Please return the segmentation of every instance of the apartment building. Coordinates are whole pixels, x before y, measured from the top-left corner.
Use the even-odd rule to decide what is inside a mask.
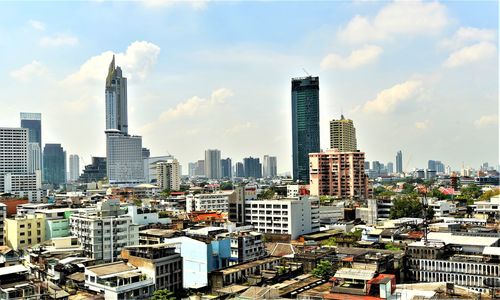
[[[236,193],[233,191],[216,191],[218,192],[204,194],[188,195],[186,198],[186,210],[188,213],[194,211],[216,211],[229,212],[229,206],[230,198],[236,197]]]
[[[257,259],[261,258],[267,255],[267,252],[264,245],[263,240],[263,234],[249,229],[245,229],[239,230],[237,227],[236,230],[228,233],[223,233],[218,236],[225,237],[230,237],[231,252],[230,265],[238,264]]]
[[[33,214],[35,215],[16,216],[12,218],[4,220],[5,238],[6,245],[17,251],[26,247],[45,241],[45,216],[42,214]]]
[[[111,199],[98,203],[96,211],[82,211],[72,214],[70,218],[70,227],[71,235],[78,237],[79,241],[83,248],[86,256],[99,261],[112,262],[119,255],[122,248],[126,246],[135,245],[139,245],[139,226],[134,224],[131,217],[125,214],[125,211],[121,209],[119,200],[115,199]]]
[[[245,208],[245,224],[249,225],[253,225],[255,230],[262,233],[285,234],[290,235],[293,240],[303,234],[319,231],[320,225],[319,198],[317,197],[301,196],[296,198],[274,199],[256,200],[246,201]]]

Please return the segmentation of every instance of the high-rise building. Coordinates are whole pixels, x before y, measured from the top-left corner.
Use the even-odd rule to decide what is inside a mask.
[[[237,162],[235,165],[235,177],[245,177],[244,164],[241,162]]]
[[[80,169],[79,156],[75,154],[71,154],[69,157],[69,181],[74,182],[78,181],[80,173]]]
[[[436,171],[436,161],[434,160],[428,160],[428,170]]]
[[[29,142],[28,145],[28,174],[32,174],[36,172],[36,171],[40,171],[42,170],[41,166],[42,154],[41,148],[40,148],[38,143],[34,142]]]
[[[340,152],[334,149],[330,149],[325,152],[315,153],[310,153],[310,191],[311,195],[320,196],[327,195],[342,199],[347,198],[357,198],[366,199],[368,196],[368,179],[365,174],[364,165],[364,152]]]
[[[41,120],[41,113],[34,113],[20,112],[21,126],[23,128],[27,128],[29,132],[28,133],[28,142],[33,143],[37,143],[40,149],[42,149],[42,143]]]
[[[209,150],[205,150],[205,176],[209,179],[220,179],[221,177],[221,154],[220,150],[214,149],[207,149]]]
[[[292,101],[292,129],[293,179],[303,181],[309,183],[309,153],[316,153],[320,151],[320,137],[319,114],[319,77],[308,76],[301,78],[293,78],[291,83],[292,85],[291,91]]]
[[[403,173],[403,162],[402,151],[398,151],[396,157],[396,173]]]
[[[150,156],[150,149],[146,148],[142,148],[142,156],[143,160],[145,158],[149,158]]]
[[[198,176],[205,176],[205,161],[203,160],[198,160],[196,163],[196,168],[195,175]]]
[[[61,145],[62,144],[45,144],[43,155],[43,181],[46,183],[51,184],[56,186],[61,185],[66,183],[66,153]]]
[[[330,121],[330,149],[337,149],[341,152],[353,152],[357,150],[356,131],[352,120],[348,119],[345,119],[342,114],[340,120],[334,120],[336,119]]]
[[[229,158],[225,158],[227,159],[221,159],[221,174],[222,178],[232,178],[232,160]]]
[[[79,181],[84,183],[97,182],[104,179],[107,176],[106,159],[105,157],[92,157],[92,162],[90,165],[86,165],[81,176],[80,175]]]
[[[436,161],[436,171],[437,173],[441,173],[441,174],[445,172],[445,168],[444,164],[440,161]]]
[[[263,159],[263,169],[262,174],[263,172],[263,177],[268,178],[273,178],[277,176],[277,158],[274,156],[265,155]]]
[[[121,185],[127,185],[139,183],[144,181],[143,172],[143,158],[142,137],[138,136],[132,136],[128,134],[127,95],[127,79],[123,77],[121,68],[115,66],[115,58],[114,56],[110,64],[106,81],[105,93],[106,103],[106,143],[107,165],[107,176],[110,184]]]
[[[169,160],[156,163],[156,168],[157,184],[162,190],[167,189],[173,191],[177,191],[180,189],[181,177],[180,165],[177,159],[169,159]]]
[[[369,161],[365,161],[364,165],[365,163],[365,170],[370,170],[370,162]]]
[[[175,158],[171,155],[167,155],[165,156],[159,156],[144,158],[143,161],[144,179],[146,183],[157,183],[157,164],[161,162],[168,162],[173,160]],[[181,169],[179,169],[180,173]]]
[[[380,162],[378,161],[373,161],[372,164],[372,169],[376,175],[380,175],[382,172],[382,166]]]
[[[259,158],[248,157],[243,159],[245,177],[250,178],[262,178],[262,166]]]
[[[394,173],[394,164],[392,162],[388,162],[387,165],[387,173],[391,174]]]

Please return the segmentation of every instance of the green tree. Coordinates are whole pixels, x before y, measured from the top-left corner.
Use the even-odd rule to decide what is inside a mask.
[[[327,246],[335,246],[337,245],[336,240],[336,238],[335,237],[331,237],[325,241],[322,242],[322,245]]]
[[[312,271],[312,274],[317,277],[327,280],[331,278],[334,274],[335,271],[333,265],[330,261],[326,260],[321,260],[317,265]]]
[[[258,199],[272,199],[274,197],[275,193],[275,191],[271,188],[266,190],[265,191],[258,195]]]
[[[474,184],[468,184],[470,185],[463,186],[460,191],[462,197],[463,195],[464,199],[472,199],[474,200],[481,196],[482,192],[480,187]]]
[[[220,189],[223,190],[233,190],[233,186],[232,182],[223,182],[222,184],[221,182]]]
[[[170,189],[165,189],[161,191],[160,194],[161,196],[166,198],[169,197],[171,192]]]
[[[489,190],[483,193],[479,198],[479,200],[484,201],[488,200],[492,197],[500,194],[500,189],[498,188],[490,190]]]
[[[393,219],[404,218],[402,217],[423,218],[423,205],[416,194],[411,194],[407,195],[398,196],[393,202],[393,206],[390,212],[390,218]]]
[[[165,289],[163,290],[156,290],[153,294],[153,296],[149,299],[152,300],[175,300],[176,298],[175,296],[174,298],[174,293]]]

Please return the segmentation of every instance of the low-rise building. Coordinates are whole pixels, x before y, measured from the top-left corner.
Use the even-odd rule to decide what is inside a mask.
[[[16,251],[25,248],[34,244],[39,244],[45,240],[45,216],[42,214],[33,214],[35,215],[16,216],[12,218],[5,219],[4,223],[5,229],[5,239],[6,245]]]
[[[40,288],[31,281],[29,279],[29,269],[22,265],[16,265],[0,268],[0,299],[10,300],[11,299],[33,299],[37,298],[37,295],[40,295]]]
[[[145,207],[138,207],[135,205],[129,205],[127,208],[127,215],[132,218],[132,223],[138,225],[161,224],[167,224],[171,223],[170,218],[161,218],[157,210],[152,209]]]
[[[202,194],[188,195],[186,199],[186,210],[188,213],[192,211],[219,211],[228,212],[229,208],[229,197],[236,197],[236,193],[233,191],[219,191],[214,193]]]
[[[237,230],[229,233],[224,233],[218,236],[225,237],[229,237],[231,242],[231,254],[230,265],[238,264],[252,260],[258,259],[267,255],[262,237],[264,234],[250,230]]]

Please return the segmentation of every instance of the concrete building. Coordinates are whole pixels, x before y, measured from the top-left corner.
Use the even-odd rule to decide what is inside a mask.
[[[230,198],[236,197],[236,193],[233,191],[220,191],[213,193],[189,195],[186,198],[186,212],[197,211],[217,211],[228,212],[229,206]]]
[[[130,185],[144,182],[144,175],[142,153],[142,137],[138,136],[123,135],[120,132],[108,130],[107,133],[106,147],[107,155],[107,176],[111,185]]]
[[[228,237],[230,239],[231,249],[231,254],[230,265],[238,264],[257,259],[267,256],[267,252],[264,245],[263,240],[263,235],[262,233],[251,230],[251,225],[250,228],[237,228],[228,233],[223,233],[218,236],[224,237]]]
[[[43,155],[43,182],[57,186],[61,185],[66,183],[67,179],[66,172],[67,169],[66,164],[66,153],[61,145],[62,144],[45,144]]]
[[[262,178],[262,166],[260,162],[259,158],[248,157],[243,159],[244,169],[244,177],[251,178]]]
[[[138,269],[123,262],[114,262],[112,263],[102,264],[91,266],[85,268],[85,288],[103,295],[105,299],[109,300],[132,299],[149,299],[152,295],[154,291],[154,283],[153,279],[147,276]]]
[[[330,121],[330,149],[337,149],[341,152],[353,152],[357,151],[356,131],[352,120],[348,119],[345,119],[342,114],[340,120],[334,120],[336,119]]]
[[[94,211],[84,211],[73,213],[70,218],[71,234],[77,237],[84,250],[84,254],[88,257],[96,260],[105,262],[114,261],[123,247],[133,245],[139,244],[139,234],[138,225],[134,225],[130,216],[125,214],[125,211],[121,209],[119,200],[108,200],[98,203],[98,208]]]
[[[34,113],[20,112],[20,118],[21,128],[25,128],[28,129],[28,173],[30,174],[35,173],[36,170],[42,171],[42,141],[41,118],[41,113]]]
[[[293,179],[302,181],[308,184],[309,180],[309,153],[316,153],[320,151],[319,98],[319,77],[308,76],[301,78],[292,78],[291,85],[292,129],[292,144],[293,166]]]
[[[394,164],[392,162],[388,162],[387,165],[387,173],[389,174],[393,174],[394,172]]]
[[[3,246],[4,244],[5,238],[4,234],[5,230],[4,226],[5,222],[5,220],[7,217],[7,205],[0,203],[0,246]]]
[[[232,162],[231,158],[227,158],[225,159],[221,159],[221,174],[222,178],[232,178]]]
[[[180,189],[181,177],[181,172],[179,163],[177,159],[172,159],[170,160],[156,163],[156,174],[157,178],[156,180],[158,187],[162,190],[167,189],[173,191],[177,191]]]
[[[323,195],[327,195],[342,199],[345,198],[359,198],[363,199],[368,197],[369,188],[368,187],[368,180],[364,168],[364,152],[339,152],[334,149],[323,152],[309,154],[310,164],[310,194],[318,196]]]
[[[85,183],[97,182],[104,179],[107,176],[106,159],[105,157],[92,157],[92,162],[90,165],[86,165],[79,179],[80,182]]]
[[[42,214],[33,214],[35,215],[18,216],[4,220],[5,234],[5,239],[6,245],[16,251],[35,244],[39,244],[45,241],[45,216]]]
[[[274,156],[265,155],[263,159],[263,177],[266,178],[273,178],[277,176],[277,158]]]
[[[396,173],[403,173],[403,159],[402,152],[401,150],[397,152],[396,157]]]
[[[37,172],[35,171],[42,171],[42,152],[40,147],[39,147],[38,143],[29,142],[28,145],[28,174],[33,174]]]
[[[69,180],[70,182],[74,182],[78,181],[80,173],[80,167],[79,156],[75,154],[71,154],[69,157]]]
[[[150,156],[150,149],[143,147],[142,150],[142,157],[143,159],[151,157]]]
[[[205,176],[209,179],[219,179],[222,177],[221,166],[221,154],[220,150],[214,149],[207,149],[209,150],[205,150],[205,161],[204,159],[205,165],[204,163],[205,171]]]
[[[159,244],[157,245],[146,245],[128,246],[123,249],[121,253],[121,258],[127,261],[128,264],[138,268],[141,272],[154,280],[155,284],[155,290],[167,290],[175,293],[182,290],[182,270],[183,270],[181,254],[175,252],[175,245],[163,244]]]
[[[138,225],[143,225],[156,224],[160,223],[163,224],[167,224],[171,223],[171,218],[160,218],[158,211],[143,207],[139,208],[135,205],[129,205],[127,208],[127,215],[131,217],[133,224]]]
[[[255,230],[259,232],[290,235],[291,239],[295,239],[304,234],[319,231],[320,227],[319,198],[315,197],[300,196],[299,198],[270,200],[266,199],[262,200],[250,200],[245,202],[245,225],[253,225]]]
[[[167,156],[163,156],[147,157],[143,158],[144,179],[146,183],[157,183],[157,163],[164,162],[173,161],[174,157],[170,155],[165,155]]]
[[[237,162],[235,165],[235,177],[237,177],[242,178],[240,177],[245,177],[244,164],[241,162]]]

